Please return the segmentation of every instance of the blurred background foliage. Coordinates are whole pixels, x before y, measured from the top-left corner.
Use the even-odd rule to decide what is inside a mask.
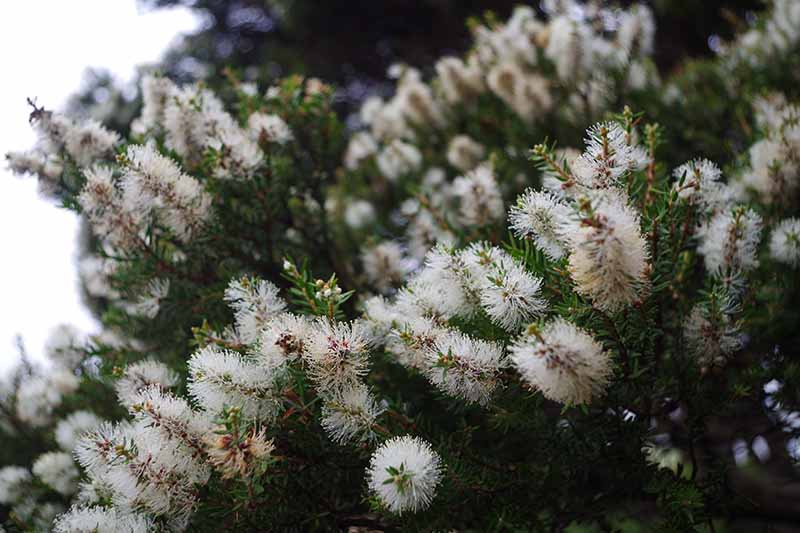
[[[440,56],[464,53],[471,40],[466,20],[491,12],[503,21],[521,0],[358,0],[139,0],[144,10],[182,6],[193,10],[200,19],[199,29],[174,45],[155,68],[178,83],[204,79],[216,90],[221,90],[230,73],[243,81],[259,81],[263,86],[291,73],[317,77],[338,87],[335,99],[337,110],[346,117],[369,94],[387,94],[394,85],[386,77],[387,68],[399,61],[429,71]],[[650,4],[656,16],[657,30],[654,58],[662,75],[674,72],[685,57],[702,58],[712,55],[716,47],[755,18],[765,6],[761,0],[655,0]],[[71,100],[70,112],[94,116],[124,134],[140,105],[137,91],[138,79],[123,88],[103,69],[87,70],[83,88]],[[533,5],[541,11],[542,4]]]

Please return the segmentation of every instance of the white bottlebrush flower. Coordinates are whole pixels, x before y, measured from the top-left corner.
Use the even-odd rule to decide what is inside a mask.
[[[15,503],[27,493],[32,477],[30,471],[26,468],[19,466],[5,466],[0,469],[0,504],[10,505]]]
[[[491,224],[503,218],[505,214],[502,196],[492,168],[490,164],[484,163],[465,175],[456,179],[453,184],[453,192],[460,202],[459,208],[462,221],[467,225],[483,226]]]
[[[69,496],[76,492],[79,473],[73,460],[71,454],[64,452],[47,452],[36,459],[33,464],[32,469],[34,475],[38,477],[41,481],[62,495]]]
[[[641,165],[641,157],[636,147],[629,144],[629,137],[625,130],[616,122],[606,122],[596,124],[586,131],[588,136],[585,140],[586,150],[571,164],[571,169],[579,184],[590,189],[605,189],[619,185],[620,178],[627,172]]]
[[[294,136],[287,123],[278,115],[258,112],[252,114],[248,119],[248,127],[250,136],[252,140],[259,142],[263,139],[269,142],[280,145],[284,145],[293,140]]]
[[[82,434],[97,427],[102,423],[102,419],[90,411],[82,410],[71,413],[65,418],[59,421],[55,429],[55,437],[58,444],[63,451],[71,452],[79,438]]]
[[[219,426],[213,433],[209,433],[206,437],[209,461],[217,471],[221,473],[223,479],[240,478],[246,478],[250,476],[257,465],[271,454],[274,449],[273,441],[266,438],[264,429],[251,428],[247,433],[236,438],[225,430],[225,426]]]
[[[142,217],[154,215],[180,239],[186,242],[203,227],[211,214],[211,196],[204,190],[203,185],[194,178],[184,174],[173,160],[159,153],[154,144],[150,143],[146,145],[130,145],[127,150],[123,170],[122,186],[124,193],[124,204],[128,209],[137,213]]]
[[[180,155],[186,165],[190,167],[199,163],[203,156],[209,140],[216,127],[227,125],[233,122],[233,118],[224,111],[223,103],[210,91],[196,84],[174,89],[166,102],[163,124],[166,135],[165,140],[166,146]]]
[[[435,67],[445,100],[452,105],[463,103],[468,103],[485,91],[482,69],[476,60],[470,59],[466,63],[459,58],[453,57],[446,57],[441,59],[436,63]]]
[[[427,369],[429,352],[433,349],[437,340],[449,331],[431,319],[417,316],[398,313],[397,320],[398,324],[391,331],[386,340],[386,352],[392,354],[399,363],[408,368],[423,370]]]
[[[53,182],[60,176],[63,170],[63,162],[60,157],[54,154],[48,154],[35,149],[34,150],[18,152],[13,151],[7,152],[5,156],[8,168],[13,173],[19,175],[29,174],[36,175],[40,178],[40,182]]]
[[[99,159],[112,155],[114,146],[119,140],[119,135],[115,132],[110,131],[94,120],[90,120],[68,129],[65,139],[65,149],[80,167],[89,166]]]
[[[683,333],[690,350],[697,358],[699,366],[703,369],[707,369],[712,366],[722,366],[726,361],[726,357],[743,348],[743,338],[735,323],[731,318],[732,310],[736,308],[730,302],[726,302],[722,309],[715,313],[710,313],[707,304],[696,304],[683,324]]]
[[[510,258],[502,258],[490,266],[480,281],[480,298],[481,304],[491,320],[508,331],[515,331],[523,324],[539,316],[545,311],[547,304],[541,295],[540,291],[542,280],[530,274],[522,265]]]
[[[437,337],[432,347],[428,349],[426,356],[427,362],[426,375],[431,382],[445,392],[453,396],[484,405],[488,403],[492,393],[500,383],[499,373],[504,363],[502,346],[496,343],[472,338],[456,330],[452,330]]]
[[[494,66],[488,73],[487,84],[492,91],[524,121],[529,123],[552,108],[553,102],[547,80],[539,75],[525,73],[517,63],[507,61]]]
[[[265,367],[276,369],[288,361],[296,360],[304,353],[311,326],[309,319],[304,316],[287,313],[281,313],[267,323],[260,333],[256,349],[253,354],[258,363]]]
[[[369,298],[363,302],[363,317],[370,333],[371,344],[377,347],[385,344],[388,336],[392,328],[401,318],[394,303],[389,303],[385,297],[378,295]]]
[[[344,158],[345,167],[349,170],[356,170],[362,161],[370,157],[378,152],[378,144],[369,132],[357,132],[350,139]]]
[[[713,202],[718,196],[718,189],[724,184],[720,184],[721,171],[717,165],[706,159],[694,159],[674,169],[673,175],[676,180],[674,187],[678,192],[679,197],[693,203],[713,207]],[[683,180],[682,186],[678,184]]]
[[[204,414],[194,411],[184,399],[165,391],[157,386],[151,386],[140,391],[132,404],[128,407],[130,414],[134,417],[136,430],[140,432],[150,430],[159,431],[164,438],[180,442],[185,448],[186,453],[198,457],[204,453],[203,438],[212,428],[209,417]]]
[[[405,287],[401,288],[397,296],[397,305],[400,312],[415,316],[424,316],[442,318],[450,318],[458,316],[468,316],[474,314],[479,303],[477,294],[467,294],[464,285],[459,277],[460,273],[469,273],[466,269],[453,270],[446,268],[426,266],[414,275]],[[429,252],[428,258],[438,250],[434,249]]]
[[[243,341],[248,344],[255,342],[262,328],[273,318],[285,310],[286,304],[279,295],[279,289],[271,282],[255,278],[244,277],[240,279],[232,279],[225,292],[224,299],[234,311],[237,330]]]
[[[729,270],[738,271],[745,271],[750,270],[758,266],[757,250],[761,239],[762,222],[760,216],[750,209],[736,208],[732,210],[715,214],[712,219],[698,228],[697,233],[700,242],[697,249],[698,253],[703,256],[706,268],[711,273],[720,274]]]
[[[193,399],[206,411],[213,416],[221,413],[224,407],[238,407],[246,418],[271,421],[277,413],[280,406],[274,386],[275,376],[274,369],[248,361],[237,353],[223,350],[211,345],[194,353],[189,360],[189,380],[187,388]]]
[[[119,401],[125,407],[131,406],[137,399],[139,392],[152,386],[156,386],[162,389],[168,389],[177,385],[179,379],[178,374],[163,363],[148,359],[130,364],[126,367],[122,376],[116,383],[115,387]]]
[[[120,461],[125,449],[129,447],[135,434],[134,426],[128,421],[117,423],[103,422],[94,429],[82,434],[74,447],[74,455],[78,462],[93,479],[100,479],[113,462]]]
[[[532,328],[512,344],[510,351],[510,358],[526,382],[542,392],[548,399],[567,404],[581,404],[588,403],[605,389],[612,373],[611,359],[600,344],[588,333],[559,317],[547,323],[541,330]]]
[[[131,310],[134,314],[151,319],[155,318],[161,306],[161,302],[169,295],[170,283],[169,279],[164,279],[156,278],[148,282],[143,293],[137,301],[132,305]]]
[[[768,203],[781,200],[786,195],[794,193],[800,185],[800,157],[798,153],[800,146],[775,137],[762,139],[750,146],[750,169],[742,175],[742,180],[745,186],[750,188],[757,192],[762,200]]]
[[[656,27],[654,17],[650,8],[643,4],[635,4],[628,11],[623,11],[619,21],[619,25],[616,36],[618,45],[626,51],[629,56],[649,57],[653,50],[653,44],[656,31]]]
[[[82,360],[84,356],[83,345],[85,341],[81,332],[74,326],[67,324],[62,324],[52,329],[45,343],[45,352],[48,358],[53,362],[66,368],[75,368]]]
[[[391,511],[400,514],[406,511],[416,512],[427,508],[433,499],[443,474],[443,465],[440,457],[427,442],[416,437],[402,436],[387,441],[373,453],[367,472],[367,479],[370,490],[378,496],[383,504]]]
[[[486,157],[486,150],[483,145],[477,142],[469,136],[461,134],[453,137],[450,141],[447,152],[447,159],[450,164],[461,172],[467,172],[471,170],[481,162]]]
[[[126,509],[136,509],[146,513],[165,518],[168,526],[171,530],[184,530],[197,506],[197,485],[207,483],[207,468],[201,471],[197,469],[198,462],[190,455],[186,454],[179,442],[164,438],[157,431],[135,432],[133,442],[121,444],[123,450],[109,466],[103,478],[107,479],[112,495],[112,501],[116,507]]]
[[[432,300],[436,293],[428,294],[429,303],[434,305],[435,313],[420,313],[434,316],[438,315],[449,318],[456,316],[471,316],[478,312],[480,305],[481,276],[485,270],[475,268],[475,262],[472,252],[472,248],[458,252],[447,246],[438,245],[429,251],[425,258],[424,267],[408,285],[408,289],[415,290],[417,285],[423,287],[427,284],[439,289],[435,292],[448,291],[452,294],[448,299]],[[483,244],[475,244],[476,248]]]
[[[322,395],[329,396],[355,384],[368,372],[369,337],[365,324],[357,321],[351,323],[335,322],[320,318],[312,325],[304,357],[308,366],[308,373]]]
[[[374,441],[377,437],[373,429],[377,419],[385,409],[382,405],[377,402],[365,385],[361,384],[355,384],[336,393],[326,400],[322,408],[322,417],[320,423],[332,440],[340,444],[355,442]]]
[[[139,129],[146,131],[157,127],[164,122],[164,114],[168,99],[176,87],[168,78],[150,74],[148,74],[142,77],[141,85],[142,101],[142,108],[141,115],[138,122]]]
[[[64,396],[73,393],[79,386],[79,380],[72,371],[61,367],[52,368],[46,375],[32,375],[23,380],[18,388],[16,410],[17,416],[23,421],[35,427],[42,427],[50,422],[53,410],[61,404]]]
[[[602,197],[593,208],[593,213],[588,219],[584,219],[576,232],[571,235],[571,251],[568,268],[575,283],[577,292],[591,299],[594,306],[607,311],[616,311],[644,296],[649,285],[649,269],[647,244],[642,234],[638,215],[632,208],[624,204],[624,199],[612,197]]]
[[[770,239],[769,248],[771,257],[777,261],[790,265],[794,267],[800,265],[800,219],[794,218],[789,218],[782,221],[774,227]]]
[[[395,181],[402,176],[418,170],[422,163],[422,154],[415,145],[396,139],[383,148],[377,156],[376,162],[381,173],[390,181]]]
[[[551,193],[529,189],[524,194],[518,197],[517,204],[510,209],[509,214],[510,227],[517,237],[532,239],[535,244],[545,255],[554,260],[558,260],[567,253],[569,236],[577,227],[577,216],[574,209]]]
[[[58,153],[64,146],[68,132],[75,127],[74,121],[65,115],[42,109],[38,109],[31,117],[31,123],[37,136],[37,143],[42,150],[47,153]]]
[[[445,123],[445,118],[440,105],[434,98],[430,87],[413,76],[404,76],[397,88],[395,99],[401,107],[403,114],[410,123],[424,127],[442,127]]]
[[[141,212],[125,202],[113,179],[113,171],[107,167],[95,166],[83,171],[86,181],[82,190],[78,197],[78,201],[92,225],[95,234],[106,238],[110,245],[122,248],[134,248],[140,244],[139,239],[144,223]]]
[[[375,219],[375,210],[372,204],[366,200],[354,200],[347,203],[344,212],[344,220],[348,227],[355,230],[363,228]]]
[[[18,152],[12,151],[6,153],[5,157],[8,168],[13,174],[21,175],[30,174],[37,175],[41,173],[44,167],[46,156],[42,152],[35,150]]]
[[[73,507],[68,512],[58,516],[53,524],[53,533],[147,533],[154,530],[155,525],[151,518],[141,514],[120,511],[113,507]]]
[[[547,58],[555,64],[558,77],[565,82],[573,83],[588,76],[592,71],[595,63],[591,46],[593,42],[591,29],[584,23],[575,19],[568,15],[561,15],[554,18],[549,25],[549,36],[544,53]]]
[[[214,176],[220,179],[250,179],[264,162],[262,151],[256,141],[250,139],[247,132],[242,129],[238,124],[232,121],[219,125],[207,141],[206,145],[216,151],[215,165],[213,171]]]
[[[413,266],[412,262],[404,255],[401,245],[394,241],[385,241],[362,251],[361,258],[365,275],[370,283],[383,294],[391,291],[393,287],[403,282]]]

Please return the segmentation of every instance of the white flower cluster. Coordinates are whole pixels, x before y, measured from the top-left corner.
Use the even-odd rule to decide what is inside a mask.
[[[34,531],[49,531],[57,514],[63,512],[63,506],[52,501],[43,501],[37,500],[37,496],[42,492],[44,480],[35,481],[30,471],[26,468],[18,466],[5,466],[0,469],[0,503],[8,508],[16,519],[29,524]],[[59,466],[57,457],[54,462],[52,459],[46,459],[39,463],[39,469],[47,476],[53,475]],[[62,480],[50,478],[54,484],[63,489],[71,489],[74,478],[66,477]],[[68,466],[65,472],[60,472],[67,476],[72,476]],[[67,457],[72,466],[72,461]]]
[[[396,286],[402,283],[413,269],[415,262],[405,256],[401,245],[395,241],[384,241],[363,251],[361,258],[365,274],[370,284],[384,294],[388,293]]]
[[[558,107],[577,117],[595,116],[609,90],[610,71],[627,73],[635,86],[646,82],[645,61],[651,52],[655,30],[652,12],[643,5],[624,10],[603,9],[571,1],[546,3],[546,18],[542,20],[531,7],[518,7],[506,24],[480,25],[473,29],[475,45],[466,58],[446,57],[437,62],[435,78],[426,83],[417,69],[403,65],[394,65],[389,74],[398,80],[394,96],[385,101],[378,97],[366,98],[359,116],[365,129],[353,135],[344,158],[345,168],[374,175],[376,169],[390,182],[421,175],[421,193],[403,203],[400,214],[407,225],[407,246],[413,257],[420,260],[435,243],[451,243],[454,230],[500,221],[504,213],[501,182],[508,176],[496,176],[490,156],[494,149],[518,154],[524,147],[514,145],[491,147],[453,127],[463,123],[460,115],[476,113],[478,99],[506,107],[528,127]],[[641,159],[642,152],[628,153],[630,143],[623,143],[615,155],[616,171],[623,171],[631,159]],[[442,158],[431,155],[446,152],[447,168],[437,167]],[[388,186],[380,180],[373,185],[378,194]],[[593,174],[595,168],[586,168],[585,174]],[[597,179],[609,178],[598,174]]]
[[[26,377],[18,386],[17,393],[16,415],[21,421],[34,427],[43,427],[51,423],[53,418],[53,411],[62,403],[64,396],[71,394],[76,391],[79,385],[79,380],[72,370],[60,366],[56,366],[40,372],[36,372]]]
[[[621,125],[615,122],[599,123],[588,130],[587,149],[567,165],[546,153],[541,154],[549,168],[549,178],[542,183],[549,191],[528,191],[518,198],[517,205],[509,211],[510,227],[518,237],[529,239],[549,258],[556,260],[568,255],[568,267],[578,293],[590,299],[598,309],[613,312],[642,299],[647,293],[649,285],[649,252],[641,229],[638,211],[630,204],[625,189],[632,171],[642,169],[648,162],[647,153]]]
[[[572,1],[549,4],[546,21],[540,19],[533,8],[519,6],[505,24],[481,25],[474,29],[475,43],[473,51],[464,59],[453,57],[442,58],[436,65],[436,78],[428,85],[416,69],[400,65],[393,66],[389,73],[398,79],[396,94],[386,102],[376,97],[367,100],[361,110],[361,119],[370,132],[355,137],[347,158],[348,168],[354,168],[361,160],[380,152],[379,142],[390,143],[397,139],[416,140],[416,129],[438,129],[444,127],[461,106],[468,106],[484,93],[493,93],[525,122],[533,121],[549,111],[556,104],[552,82],[578,95],[610,70],[636,67],[641,70],[641,60],[651,53],[655,30],[653,16],[648,8],[640,5],[621,12],[585,7]],[[464,136],[455,136],[453,142],[451,162],[461,170],[470,170],[468,161],[480,160],[482,148]],[[598,31],[600,20],[613,21],[616,32]],[[547,65],[554,65],[558,75],[557,80],[547,80]]]
[[[482,313],[498,326],[512,333],[545,311],[546,303],[541,294],[541,280],[529,274],[523,265],[503,250],[484,243],[477,243],[464,250],[457,252],[441,247],[434,248],[428,255],[424,267],[414,275],[391,303],[379,297],[366,301],[366,316],[377,338],[385,338],[386,350],[405,366],[421,370],[436,387],[450,395],[483,405],[488,403],[493,392],[500,384],[499,374],[505,365],[503,346],[496,342],[478,339],[447,326],[447,321],[458,317],[468,319]]]
[[[184,174],[174,161],[160,154],[153,144],[129,146],[120,166],[121,177],[115,180],[112,168],[95,166],[85,170],[86,183],[79,197],[79,202],[92,223],[96,233],[106,238],[111,245],[123,249],[135,249],[146,242],[146,230],[153,223],[167,228],[181,241],[187,242],[201,230],[210,217],[211,198],[196,179]]]
[[[157,278],[149,281],[146,285],[143,293],[138,300],[130,305],[130,313],[152,319],[156,317],[161,307],[162,302],[166,299],[169,293],[170,285],[169,279],[161,279]]]
[[[754,104],[756,118],[765,136],[749,148],[750,168],[739,176],[740,180],[736,185],[754,192],[760,200],[766,203],[781,203],[796,193],[800,187],[800,107],[788,104],[782,94],[774,94],[758,100]]]
[[[203,172],[217,179],[249,179],[259,172],[265,161],[264,152],[284,150],[294,137],[290,127],[274,107],[271,114],[257,109],[240,125],[214,93],[200,85],[177,86],[168,79],[152,75],[144,75],[141,85],[143,103],[142,112],[132,125],[133,136],[124,153],[113,157],[120,137],[93,121],[75,121],[61,114],[35,107],[30,120],[39,138],[35,149],[25,153],[8,153],[7,160],[13,172],[38,174],[42,187],[75,187],[80,191],[77,200],[89,220],[105,254],[114,257],[124,256],[132,252],[158,253],[160,261],[177,264],[186,258],[181,246],[193,242],[207,228],[212,216],[212,198],[203,179],[191,176],[202,162]],[[169,291],[168,280],[153,279],[145,283],[141,294],[131,302],[121,301],[121,307],[133,314],[153,319]],[[124,297],[109,285],[108,278],[117,268],[118,260],[106,259],[102,264],[82,264],[90,295],[120,300]],[[162,143],[172,152],[168,155],[161,150]]]
[[[198,85],[176,86],[166,79],[145,75],[142,85],[143,108],[141,117],[134,121],[132,127],[135,132],[146,135],[163,131],[167,146],[173,150],[182,158],[185,165],[191,168],[199,164],[207,153],[215,154],[214,176],[221,179],[247,179],[263,164],[263,156],[258,144],[261,129],[266,127],[271,133],[275,128],[259,117],[255,118],[249,131],[241,127],[231,115],[226,112],[222,103],[211,91]]]
[[[706,268],[710,273],[723,274],[748,271],[758,266],[759,262],[757,256],[758,247],[761,239],[762,223],[761,217],[751,209],[739,206],[715,213],[707,222],[702,223],[697,229],[697,235],[700,241],[698,251],[704,258]]]
[[[163,363],[148,359],[128,364],[121,376],[114,385],[120,403],[125,406],[132,405],[136,400],[140,392],[153,387],[157,387],[164,390],[169,389],[177,385],[179,379],[177,374]]]
[[[172,529],[183,530],[197,505],[197,487],[207,481],[209,470],[197,455],[190,451],[197,436],[193,433],[180,433],[183,428],[194,430],[201,418],[179,399],[153,389],[144,393],[141,403],[130,407],[138,409],[139,417],[135,425],[127,422],[105,423],[95,430],[83,436],[76,447],[75,453],[90,482],[84,488],[90,492],[78,498],[92,504],[100,503],[96,496],[102,496],[101,500],[110,501],[120,514],[163,517]],[[76,513],[79,508],[77,504],[71,512]]]
[[[223,478],[249,475],[253,461],[270,454],[274,445],[255,429],[237,441],[212,420],[230,411],[265,428],[283,408],[281,382],[288,364],[297,364],[304,369],[322,400],[321,425],[335,443],[372,443],[377,440],[377,419],[385,411],[385,404],[376,400],[363,380],[367,368],[371,336],[364,322],[345,323],[322,318],[313,321],[287,312],[274,286],[256,278],[233,279],[224,297],[236,313],[237,327],[250,323],[254,339],[245,343],[235,331],[211,341],[227,345],[235,338],[236,350],[226,350],[212,343],[190,356],[188,392],[197,408],[167,390],[177,384],[177,375],[162,363],[146,360],[129,365],[115,384],[120,401],[128,410],[133,420],[115,423],[103,422],[89,412],[76,412],[58,425],[57,440],[66,450],[75,444],[75,456],[86,474],[73,508],[56,519],[55,531],[144,531],[158,520],[172,530],[185,530],[198,504],[199,488],[208,481],[212,468],[221,470]],[[413,446],[402,440],[391,441],[378,450],[372,464],[399,468],[401,476],[395,479],[396,495],[384,491],[379,493],[387,507],[395,511],[418,510],[429,505],[441,477],[441,461],[426,442],[405,437]],[[51,451],[38,459],[33,470],[40,480],[66,496],[78,490],[78,472],[68,453]],[[0,470],[0,496],[11,501],[32,479],[26,469]],[[369,480],[382,476],[370,467]]]
[[[115,146],[119,141],[119,134],[110,131],[94,120],[77,122],[61,114],[35,107],[31,115],[31,122],[37,135],[37,144],[33,150],[26,152],[11,152],[6,156],[10,169],[17,174],[31,173],[41,177],[40,186],[47,190],[57,183],[66,161],[70,160],[80,167],[88,166],[95,162],[107,160],[113,156]]]
[[[450,183],[445,180],[445,172],[438,167],[430,168],[423,178],[421,199],[408,199],[402,204],[400,218],[408,222],[405,247],[393,242],[382,243],[375,247],[366,248],[362,253],[363,264],[368,280],[379,292],[387,294],[402,281],[436,244],[450,245],[455,242],[454,232],[493,225],[502,220],[505,214],[503,198],[495,173],[490,163],[484,161]],[[410,258],[403,255],[406,250]]]
[[[757,26],[739,35],[735,42],[731,43],[725,51],[730,63],[733,67],[741,61],[752,65],[767,64],[779,56],[784,56],[800,43],[800,6],[795,0],[774,0],[766,17]]]
[[[224,299],[235,312],[235,323],[238,335],[245,344],[253,343],[261,330],[272,317],[284,311],[286,304],[280,297],[278,288],[272,283],[263,280],[244,278],[237,280],[232,280],[225,292]]]
[[[154,530],[155,526],[154,522],[147,517],[137,514],[126,514],[114,508],[90,507],[75,507],[68,512],[59,516],[53,525],[53,532],[58,533],[146,533]]]
[[[62,451],[57,451],[53,452],[48,452],[38,457],[33,464],[32,469],[33,473],[44,483],[52,488],[59,493],[65,496],[71,496],[77,489],[77,484],[79,473],[70,454]]]

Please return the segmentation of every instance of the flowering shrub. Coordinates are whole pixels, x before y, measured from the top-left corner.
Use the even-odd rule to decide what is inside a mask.
[[[0,431],[11,444],[0,455],[0,503],[9,529],[60,531],[388,529],[562,529],[588,526],[689,531],[754,518],[799,518],[771,481],[797,474],[797,366],[792,349],[798,315],[800,112],[788,83],[775,81],[764,61],[792,61],[800,33],[800,14],[790,3],[777,2],[773,12],[714,62],[691,67],[661,83],[650,60],[655,29],[647,6],[623,10],[545,1],[545,17],[520,7],[506,24],[490,18],[472,23],[476,46],[464,58],[442,58],[428,84],[417,69],[396,67],[397,91],[388,101],[368,99],[361,110],[362,127],[346,140],[340,121],[330,110],[333,90],[317,80],[290,77],[262,93],[233,80],[232,101],[225,101],[200,84],[180,86],[155,75],[144,77],[142,111],[125,140],[94,122],[80,122],[32,104],[31,122],[40,138],[32,152],[7,154],[14,172],[36,174],[44,191],[84,215],[93,235],[90,252],[79,265],[87,293],[96,300],[104,329],[95,335],[56,329],[47,349],[48,367],[34,367],[26,362],[0,383]],[[712,154],[685,153],[701,117],[664,112],[671,102],[685,109],[704,97],[697,93],[691,68],[717,80],[759,89],[736,99],[736,106],[748,104],[738,123],[718,113],[709,128],[742,127],[733,152],[720,140]]]

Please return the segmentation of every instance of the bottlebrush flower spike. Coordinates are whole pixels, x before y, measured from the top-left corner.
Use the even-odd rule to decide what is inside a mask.
[[[401,514],[405,511],[415,512],[428,508],[433,499],[437,488],[442,479],[443,469],[441,458],[428,443],[416,437],[402,436],[389,440],[376,450],[371,459],[367,474],[369,489],[375,493],[389,510]]]
[[[504,363],[502,346],[496,343],[472,338],[456,330],[451,330],[437,337],[431,347],[427,350],[425,374],[432,383],[447,393],[465,400],[483,405],[488,403],[492,393],[500,383],[499,373]]]
[[[569,262],[569,270],[576,285],[577,292],[591,299],[594,306],[606,311],[616,311],[642,298],[649,287],[649,255],[646,242],[641,232],[638,214],[630,207],[626,205],[621,197],[603,195],[592,205],[591,213],[583,218],[577,232],[572,235]]]
[[[510,358],[526,382],[542,392],[545,397],[558,402],[568,404],[581,404],[588,403],[602,392],[607,385],[612,372],[610,357],[596,340],[585,331],[559,317],[540,328],[533,326],[513,343],[510,349]]]

